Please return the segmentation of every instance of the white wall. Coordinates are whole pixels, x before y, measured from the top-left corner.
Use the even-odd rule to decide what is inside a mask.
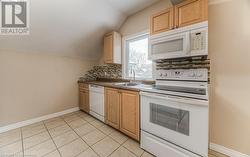
[[[209,5],[209,51],[211,59],[212,77],[212,96],[210,126],[210,138],[211,142],[215,143],[240,152],[250,155],[250,0],[225,0],[218,3]]]
[[[159,2],[129,17],[127,19],[121,27],[119,31],[123,36],[134,34],[140,32],[147,30],[149,30],[150,24],[150,19],[151,15],[160,11],[164,9],[168,8],[172,6],[171,2],[168,0],[163,0]]]
[[[0,127],[9,124],[26,120],[61,111],[78,106],[78,90],[77,79],[96,63],[92,61],[87,61],[82,59],[61,57],[57,56],[38,54],[19,53],[9,52],[0,52]]]

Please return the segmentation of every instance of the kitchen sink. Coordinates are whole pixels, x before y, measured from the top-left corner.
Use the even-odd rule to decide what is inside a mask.
[[[140,84],[138,83],[128,82],[124,83],[125,82],[121,83],[115,83],[114,85],[118,86],[122,86],[126,87],[131,86],[136,86]]]

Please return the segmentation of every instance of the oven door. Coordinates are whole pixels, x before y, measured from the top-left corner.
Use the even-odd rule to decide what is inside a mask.
[[[202,156],[207,156],[208,152],[208,101],[172,96],[154,93],[145,92],[141,92],[141,129],[144,131],[156,136],[169,142],[179,146],[192,152]]]
[[[189,56],[189,44],[188,44],[190,39],[189,37],[190,33],[189,32],[186,32],[182,33],[178,33],[170,35],[166,35],[157,37],[154,37],[150,39],[149,48],[149,58],[153,60],[163,59],[176,58],[180,58]]]

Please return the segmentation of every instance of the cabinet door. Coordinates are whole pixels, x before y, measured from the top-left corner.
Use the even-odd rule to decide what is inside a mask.
[[[113,33],[105,35],[104,40],[104,62],[107,63],[113,63]]]
[[[155,34],[167,31],[171,29],[173,29],[174,19],[173,8],[168,8],[170,9],[167,9],[161,12],[156,14],[151,17],[151,34]]]
[[[120,95],[119,90],[110,88],[106,88],[105,91],[105,115],[106,123],[113,127],[117,129],[119,129],[120,119],[120,112],[119,114],[120,108]]]
[[[124,133],[138,141],[139,141],[140,137],[139,130],[140,132],[140,126],[139,128],[140,123],[139,122],[140,120],[139,115],[140,117],[139,110],[139,93],[137,92],[128,91],[122,90],[121,94],[121,98],[120,117],[120,130]]]
[[[175,17],[175,26],[177,27],[181,27],[205,21],[208,19],[208,1],[206,0],[187,0],[175,6],[175,11],[174,9]]]
[[[79,96],[79,108],[84,111],[88,113],[89,113],[89,91],[88,90],[84,90],[80,89]]]

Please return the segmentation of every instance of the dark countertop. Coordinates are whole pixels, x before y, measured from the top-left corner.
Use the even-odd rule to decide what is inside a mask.
[[[78,83],[83,83],[97,85],[107,87],[121,89],[130,90],[140,92],[138,91],[143,91],[143,89],[152,89],[153,85],[151,84],[152,85],[148,84],[140,84],[133,86],[127,86],[119,85],[119,83],[125,83],[128,81],[124,82],[124,81],[121,82],[117,81],[119,82],[115,81],[114,82],[112,81],[78,81]]]

